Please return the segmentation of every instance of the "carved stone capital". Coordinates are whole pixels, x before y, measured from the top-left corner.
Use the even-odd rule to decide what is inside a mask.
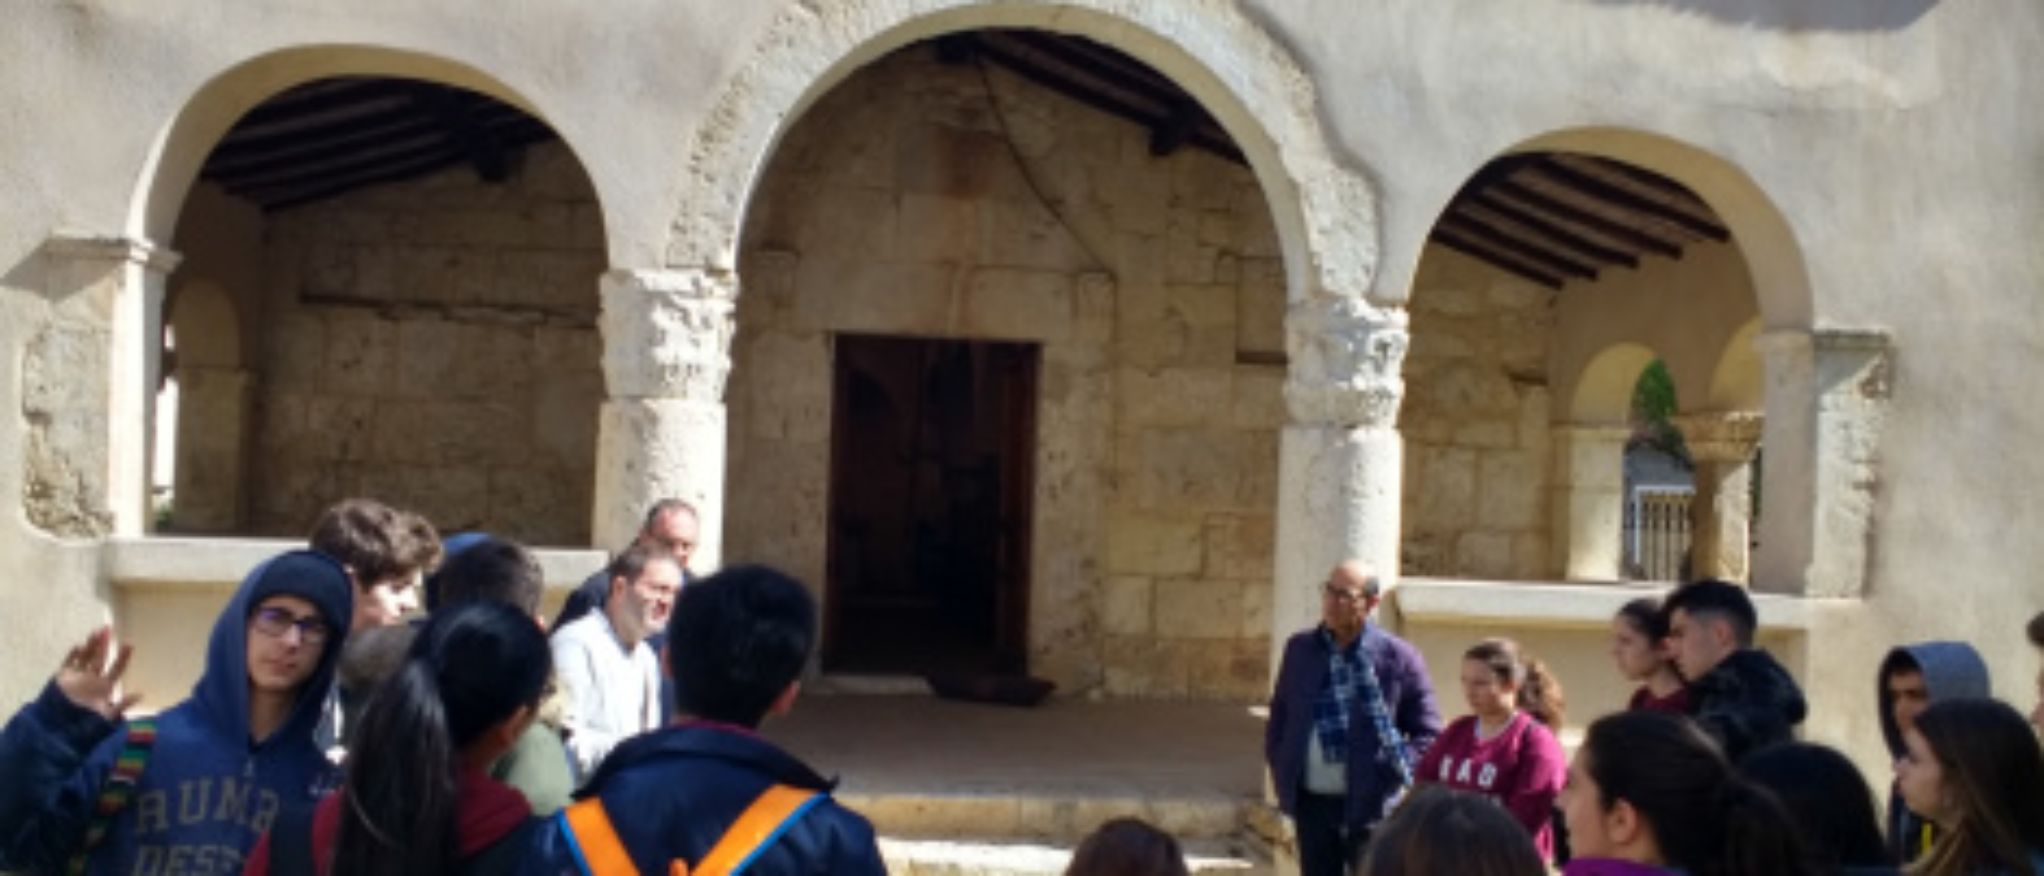
[[[1702,462],[1745,462],[1752,458],[1762,435],[1764,417],[1758,412],[1711,412],[1676,416],[1672,421],[1681,433],[1692,458]]]
[[[1400,310],[1378,308],[1354,297],[1313,298],[1292,305],[1286,320],[1287,347],[1291,362],[1284,392],[1292,421],[1299,424],[1380,427],[1394,427],[1403,394],[1402,365],[1409,345],[1406,314]]]
[[[731,365],[730,352],[734,331],[735,281],[729,272],[711,269],[679,269],[650,271],[620,270],[604,274],[601,285],[602,311],[600,325],[604,346],[602,363],[611,399],[675,399],[721,403]]]

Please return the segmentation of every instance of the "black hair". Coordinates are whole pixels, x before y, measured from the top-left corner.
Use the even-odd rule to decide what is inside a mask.
[[[1779,800],[1771,792],[1737,775],[1716,743],[1691,719],[1659,712],[1633,711],[1605,716],[1590,724],[1579,756],[1600,791],[1599,808],[1609,811],[1621,800],[1633,807],[1655,840],[1667,864],[1695,876],[1805,876],[1809,871],[1804,848]]]
[[[1484,664],[1500,682],[1517,686],[1514,707],[1526,712],[1548,728],[1559,730],[1562,724],[1566,703],[1560,682],[1542,661],[1523,654],[1516,642],[1502,637],[1484,640],[1466,650],[1463,659]]]
[[[530,614],[538,611],[544,587],[543,573],[532,552],[515,542],[491,536],[453,552],[429,581],[429,591],[437,608],[477,601],[502,602]]]
[[[2031,644],[2040,648],[2044,648],[2044,612],[2040,612],[2031,618],[2027,625],[2026,632]]]
[[[1502,807],[1488,798],[1429,783],[1412,791],[1393,814],[1376,829],[1368,845],[1368,854],[1358,872],[1362,876],[1543,876],[1548,871],[1526,829]]]
[[[1629,601],[1619,609],[1615,616],[1624,619],[1652,643],[1657,644],[1668,637],[1668,616],[1663,611],[1659,602],[1651,598],[1643,597]]]
[[[1122,817],[1107,821],[1082,840],[1064,872],[1064,876],[1186,876],[1189,870],[1180,845],[1171,835],[1137,818]]]
[[[1739,763],[1738,770],[1747,778],[1770,790],[1782,803],[1806,843],[1811,865],[1828,874],[1842,869],[1892,867],[1895,863],[1884,844],[1870,786],[1850,760],[1834,749],[1813,743],[1790,742],[1774,745],[1751,754]]]
[[[472,602],[437,613],[419,630],[402,667],[373,694],[355,730],[342,791],[342,808],[330,876],[371,876],[376,873],[421,876],[455,871],[457,862],[457,772],[461,751],[524,707],[535,707],[551,672],[551,655],[544,636],[531,616],[501,602]]]
[[[693,717],[756,728],[781,692],[798,679],[811,653],[816,629],[816,605],[804,586],[791,576],[763,565],[741,565],[725,569],[682,589],[669,622],[669,662],[678,709]]]
[[[1995,699],[1958,698],[1934,702],[1915,718],[1915,727],[1938,762],[1944,791],[1956,810],[1914,871],[1935,876],[1959,876],[1989,872],[2026,876],[2038,876],[2031,857],[2044,854],[2044,757],[2032,728],[2015,709]]]
[[[1675,611],[1681,610],[1693,617],[1710,616],[1720,617],[1730,622],[1736,639],[1743,646],[1751,646],[1758,625],[1757,610],[1743,587],[1718,579],[1702,579],[1679,586],[1666,597],[1662,610],[1665,617],[1672,618]]]

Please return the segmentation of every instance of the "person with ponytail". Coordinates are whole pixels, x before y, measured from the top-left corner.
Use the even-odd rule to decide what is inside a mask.
[[[1617,612],[1612,621],[1611,657],[1619,671],[1629,680],[1640,683],[1628,702],[1628,709],[1645,709],[1686,715],[1692,710],[1688,689],[1667,650],[1668,621],[1657,600],[1642,597],[1628,602]]]
[[[1915,717],[1914,726],[1903,732],[1906,749],[1895,765],[1899,793],[1910,809],[1940,828],[1929,852],[1908,871],[1917,876],[2039,876],[2044,873],[2044,755],[2031,728],[2014,708],[1995,700],[1962,698],[1936,702]]]
[[[1564,703],[1559,683],[1540,661],[1526,658],[1514,641],[1499,638],[1482,641],[1465,651],[1461,675],[1462,689],[1472,713],[1451,723],[1424,755],[1414,775],[1418,783],[1434,783],[1487,796],[1500,802],[1529,833],[1544,861],[1555,859],[1554,805],[1566,778],[1566,757],[1555,733],[1561,725]]]
[[[1738,775],[1715,741],[1692,719],[1643,709],[1610,715],[1591,724],[1569,770],[1561,804],[1576,856],[1563,870],[1564,876],[1640,876],[1681,873],[1690,876],[1813,876],[1808,856],[1789,815],[1774,794]]]
[[[423,876],[446,873],[509,871],[523,848],[506,840],[537,820],[519,791],[489,777],[487,768],[512,747],[534,715],[551,673],[551,655],[544,634],[531,616],[503,603],[473,602],[446,609],[427,622],[413,642],[400,669],[371,696],[356,729],[342,788],[322,801],[309,821],[280,819],[251,854],[245,874],[310,873],[322,876]]]

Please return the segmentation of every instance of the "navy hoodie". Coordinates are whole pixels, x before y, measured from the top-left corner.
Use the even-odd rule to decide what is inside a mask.
[[[340,564],[311,551],[293,551],[269,560],[249,573],[216,621],[208,644],[206,669],[189,698],[157,716],[157,736],[132,799],[118,815],[88,863],[88,874],[240,874],[245,856],[281,810],[311,806],[318,796],[338,783],[339,775],[313,743],[313,733],[352,614],[352,586]],[[127,739],[126,727],[73,704],[52,683],[0,733],[0,868],[59,873],[83,841],[100,788]],[[282,728],[260,742],[249,738],[249,677],[246,666],[248,618],[262,599],[281,594],[298,596],[316,605],[331,632],[320,659]]]

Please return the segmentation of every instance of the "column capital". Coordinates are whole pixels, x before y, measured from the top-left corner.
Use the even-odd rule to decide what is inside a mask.
[[[1706,462],[1744,462],[1751,459],[1761,439],[1765,417],[1757,412],[1742,411],[1738,412],[1708,412],[1679,415],[1671,419],[1681,434],[1693,460]]]
[[[182,260],[182,255],[144,239],[122,236],[100,236],[75,233],[59,232],[51,236],[44,245],[44,252],[53,257],[82,262],[123,262],[135,264],[155,273],[167,275],[175,270]]]
[[[1405,311],[1375,307],[1356,297],[1313,298],[1293,304],[1287,313],[1286,330],[1290,364],[1284,391],[1293,424],[1390,428],[1395,425],[1404,390],[1402,366],[1409,344]]]
[[[654,270],[614,270],[604,274],[600,282],[602,311],[599,323],[604,346],[603,367],[611,399],[673,399],[721,403],[730,367],[730,350],[735,327],[736,278],[728,269],[701,267]]]

